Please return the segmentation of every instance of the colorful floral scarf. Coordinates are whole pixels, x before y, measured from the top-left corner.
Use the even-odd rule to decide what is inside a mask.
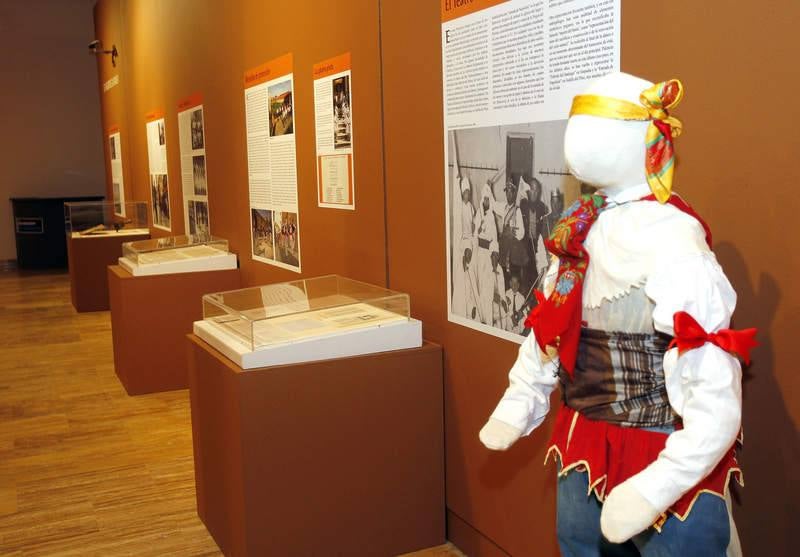
[[[606,198],[601,194],[583,195],[565,211],[545,244],[548,251],[559,258],[559,267],[555,287],[551,295],[546,299],[537,292],[540,304],[530,313],[524,325],[532,330],[541,349],[545,351],[547,345],[557,346],[561,363],[571,376],[574,369],[578,346],[582,317],[582,287],[589,261],[589,256],[583,244],[591,227],[606,204]]]

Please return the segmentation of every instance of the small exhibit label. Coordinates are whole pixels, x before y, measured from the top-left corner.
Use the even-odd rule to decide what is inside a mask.
[[[43,234],[44,232],[43,218],[39,217],[17,217],[15,220],[17,234]]]

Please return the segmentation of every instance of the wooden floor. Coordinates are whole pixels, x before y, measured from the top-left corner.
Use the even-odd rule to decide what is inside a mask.
[[[67,274],[27,274],[0,271],[0,556],[174,556],[221,555],[196,514],[188,391],[128,397],[114,374],[109,312],[76,314],[69,301],[69,282]],[[462,555],[448,545],[412,554],[416,557],[445,557]]]

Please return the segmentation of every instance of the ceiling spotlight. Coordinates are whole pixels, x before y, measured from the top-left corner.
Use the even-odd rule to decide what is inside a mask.
[[[118,56],[118,52],[116,46],[112,45],[112,50],[103,50],[101,40],[96,39],[89,43],[88,47],[91,54],[97,54],[95,55],[106,54],[111,54],[112,67],[116,67],[116,59]]]

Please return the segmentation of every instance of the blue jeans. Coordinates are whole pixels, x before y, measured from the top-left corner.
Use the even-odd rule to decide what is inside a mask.
[[[725,557],[730,538],[730,528],[727,506],[722,497],[702,492],[685,521],[681,522],[674,516],[670,516],[659,533],[651,527],[623,544],[615,544],[608,541],[601,535],[600,518],[602,506],[593,493],[587,495],[588,489],[587,473],[573,470],[564,477],[558,477],[557,532],[562,557]]]

